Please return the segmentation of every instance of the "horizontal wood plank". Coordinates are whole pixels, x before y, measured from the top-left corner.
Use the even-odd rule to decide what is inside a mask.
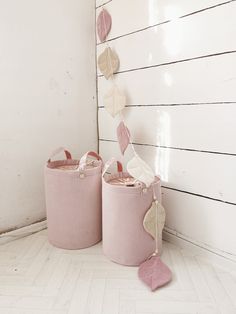
[[[232,138],[236,138],[235,118],[236,114],[236,103],[232,104],[227,104],[183,106],[127,107],[123,112],[126,123],[131,132],[132,138],[135,143],[177,148],[233,154],[236,154],[236,147],[232,143]],[[119,116],[114,120],[104,108],[99,108],[99,134],[102,139],[116,140],[116,128],[119,122]]]
[[[140,156],[151,166],[155,173],[161,176],[163,186],[179,190],[198,195],[200,197],[211,198],[219,201],[220,202],[228,202],[236,205],[235,185],[231,183],[236,177],[236,157],[232,156],[228,156],[202,153],[198,152],[183,151],[145,146],[135,145],[135,149]],[[133,157],[131,148],[129,146],[124,158],[120,153],[118,143],[112,142],[100,141],[100,153],[103,157],[105,161],[113,156],[117,157],[125,163]]]
[[[232,258],[236,259],[236,247],[235,228],[234,224],[236,216],[235,206],[214,201],[179,192],[170,190],[163,188],[162,190],[163,204],[167,212],[167,217],[166,226],[171,229],[176,231],[178,233],[188,237],[194,242],[197,240],[198,242],[213,248],[217,248],[223,252],[233,254]]]
[[[99,7],[107,4],[112,1],[114,0],[96,0],[96,8],[100,8]]]
[[[126,92],[128,105],[136,104],[140,105],[151,104],[173,104],[194,103],[236,102],[235,74],[236,72],[236,53],[232,53],[213,57],[200,59],[152,68],[117,74],[115,77],[115,81],[118,86]],[[103,77],[98,77],[98,102],[99,106],[103,106],[103,97],[113,85]]]

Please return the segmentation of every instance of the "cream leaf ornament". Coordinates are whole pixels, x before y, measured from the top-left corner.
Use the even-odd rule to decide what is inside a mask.
[[[151,168],[136,154],[135,155],[128,163],[127,166],[127,170],[130,175],[136,179],[142,182],[148,187],[154,182],[155,176]]]
[[[97,31],[99,38],[101,42],[105,41],[105,40],[107,36],[110,31],[112,23],[112,19],[110,15],[107,10],[103,9],[98,16],[97,21]]]
[[[161,234],[164,227],[165,221],[166,216],[164,207],[158,202],[154,200],[151,206],[147,212],[144,218],[143,224],[145,231],[151,235],[155,240],[159,239]]]
[[[110,113],[113,118],[125,107],[126,103],[126,98],[125,94],[122,91],[121,92],[115,84],[110,90],[104,97],[104,106],[108,113]]]
[[[119,59],[115,52],[109,47],[107,47],[104,51],[98,58],[98,66],[101,72],[105,77],[107,79],[108,79],[118,70],[119,66]]]

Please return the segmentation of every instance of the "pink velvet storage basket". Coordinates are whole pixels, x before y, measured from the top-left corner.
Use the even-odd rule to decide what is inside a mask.
[[[153,201],[153,192],[160,203],[161,201],[161,191],[160,180],[157,176],[152,184],[148,189],[143,183],[135,181],[128,173],[123,171],[121,162],[117,162],[118,173],[112,174],[104,174],[115,160],[113,159],[105,165],[103,173],[102,187],[103,211],[102,215],[103,231],[103,250],[105,255],[111,260],[120,264],[132,266],[136,266],[141,264],[145,260],[155,251],[155,240],[145,230],[143,226],[143,220],[146,213],[151,206]],[[160,238],[158,252],[161,252],[161,240]],[[119,185],[119,181],[124,183]]]
[[[88,152],[80,160],[73,160],[70,153],[63,149],[58,149],[53,156],[63,150],[66,155],[66,160],[62,160],[52,161],[49,159],[45,168],[45,187],[47,215],[48,233],[49,242],[55,246],[66,249],[79,249],[88,247],[100,241],[102,236],[102,198],[101,184],[102,161],[99,155],[94,152]],[[95,157],[97,159],[88,161],[89,156]]]

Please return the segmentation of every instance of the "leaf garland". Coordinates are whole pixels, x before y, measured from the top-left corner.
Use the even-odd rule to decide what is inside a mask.
[[[162,231],[164,227],[165,221],[165,210],[161,204],[155,199],[147,212],[144,218],[143,224],[146,231],[155,239],[156,247],[154,254],[147,260],[145,261],[139,266],[138,275],[141,280],[150,287],[152,291],[153,291],[171,281],[172,275],[170,270],[167,265],[164,264],[158,255],[158,242],[162,240]]]
[[[142,263],[139,267],[138,274],[140,279],[151,288],[152,292],[153,291],[169,282],[172,276],[170,269],[162,262],[159,256],[157,256],[158,250],[158,241],[163,239],[161,236],[165,221],[165,211],[161,204],[155,199],[155,195],[153,195],[154,199],[151,206],[144,217],[143,225],[146,232],[150,234],[155,240],[156,250],[150,258]],[[127,163],[127,170],[132,177],[144,183],[148,187],[154,182],[155,176],[151,168],[138,156],[130,139],[130,133],[123,120],[121,121],[117,128],[117,136],[121,151],[123,155],[130,143],[134,153],[134,157]],[[121,111],[122,111],[126,104],[126,98],[123,92],[119,90],[115,84],[108,93],[104,97],[104,105],[106,110],[111,114],[113,118]],[[108,46],[98,59],[98,67],[106,79],[113,78],[113,74],[119,69],[119,58]],[[108,34],[110,32],[112,21],[110,14],[104,9],[100,13],[97,20],[97,31],[101,42],[105,41]]]

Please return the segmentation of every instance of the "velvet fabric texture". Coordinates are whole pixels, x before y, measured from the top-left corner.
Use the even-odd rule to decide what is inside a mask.
[[[138,273],[140,279],[151,288],[152,291],[154,291],[158,288],[165,285],[166,284],[170,281],[171,281],[172,275],[170,269],[161,261],[160,257],[156,256],[153,256],[148,260],[142,263],[139,268]]]
[[[95,160],[88,165],[83,161],[87,158],[82,157],[81,167],[77,168],[80,164],[79,160],[68,159],[66,160],[49,161],[45,168],[45,187],[47,215],[48,233],[49,242],[55,246],[66,249],[79,249],[91,246],[101,240],[102,234],[102,215],[101,182],[102,160]],[[95,153],[89,153],[86,155],[99,156]]]

